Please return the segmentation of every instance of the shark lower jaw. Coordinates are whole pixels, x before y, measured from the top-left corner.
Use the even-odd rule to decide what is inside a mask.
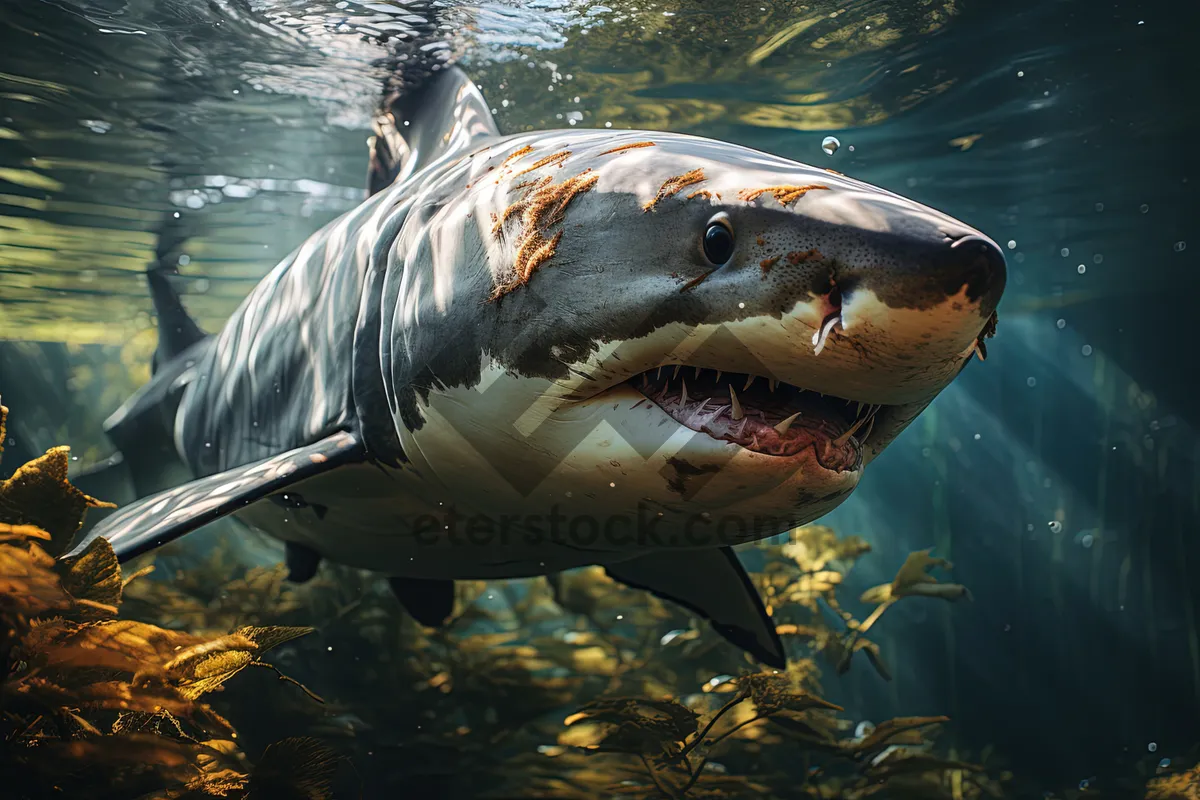
[[[886,415],[891,407],[856,402],[755,375],[725,372],[679,365],[668,365],[637,374],[625,382],[681,425],[756,453],[790,459],[811,448],[818,466],[833,473],[853,473],[863,469],[863,449],[879,416]]]

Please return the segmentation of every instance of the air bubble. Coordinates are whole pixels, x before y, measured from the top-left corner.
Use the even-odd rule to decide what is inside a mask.
[[[1094,536],[1091,534],[1084,534],[1080,539],[1080,543],[1082,547],[1086,548],[1091,548],[1094,542]]]
[[[1082,355],[1086,357],[1091,355],[1093,351],[1092,345],[1083,345],[1081,349]]]
[[[1049,529],[1054,533],[1060,533],[1063,527],[1061,522],[1057,520],[1051,520],[1048,524]]]
[[[1010,239],[1007,243],[1007,245],[1008,249],[1013,250],[1016,248],[1017,244],[1015,240]]]
[[[1148,751],[1153,753],[1157,751],[1158,747],[1157,742],[1150,742],[1147,747]]]
[[[1065,328],[1066,324],[1066,320],[1061,318],[1056,321],[1056,327],[1061,330]]]
[[[1069,256],[1070,252],[1069,248],[1064,248],[1063,247],[1060,251],[1060,256],[1065,257]]]
[[[1079,264],[1077,268],[1077,272],[1080,274],[1085,274],[1087,269],[1085,264]]]
[[[1186,241],[1177,241],[1173,247],[1175,252],[1183,252],[1186,248]]]
[[[1029,376],[1026,382],[1028,387],[1035,387],[1037,382],[1035,377]]]
[[[831,156],[834,155],[840,146],[840,142],[836,137],[828,136],[822,140],[821,147],[826,154]]]

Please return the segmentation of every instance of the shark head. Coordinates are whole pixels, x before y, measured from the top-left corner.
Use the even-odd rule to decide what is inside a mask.
[[[1005,259],[996,244],[982,233],[934,209],[842,175],[732,144],[677,134],[570,130],[509,137],[431,170],[408,215],[388,271],[381,339],[386,391],[404,456],[429,480],[431,497],[493,515],[548,509],[601,521],[618,516],[652,520],[693,540],[700,526],[720,526],[724,544],[769,536],[827,513],[850,494],[867,466],[956,376],[992,331],[1005,280]]]

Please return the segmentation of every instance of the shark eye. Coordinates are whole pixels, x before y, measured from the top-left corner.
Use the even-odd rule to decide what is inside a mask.
[[[708,225],[703,238],[703,248],[705,256],[709,262],[715,265],[723,265],[732,257],[734,249],[734,235],[728,220],[723,217],[711,219]]]

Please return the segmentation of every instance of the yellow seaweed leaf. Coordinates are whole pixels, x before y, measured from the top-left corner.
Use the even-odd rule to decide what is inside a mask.
[[[949,145],[956,147],[963,151],[969,150],[978,140],[982,138],[983,134],[975,133],[950,140]]]
[[[79,556],[63,560],[59,571],[63,587],[77,601],[86,601],[82,609],[85,616],[115,616],[122,597],[122,583],[121,572],[116,555],[107,539],[98,536]]]
[[[844,746],[847,750],[857,755],[865,755],[876,752],[892,745],[920,745],[926,743],[922,733],[924,729],[940,725],[950,720],[946,716],[930,716],[928,717],[899,717],[883,721],[868,735],[860,740],[855,740]]]
[[[19,467],[11,478],[0,482],[0,522],[16,525],[35,525],[50,534],[51,538],[46,548],[50,554],[56,556],[66,551],[74,535],[80,527],[88,508],[114,508],[115,506],[88,496],[68,482],[69,447],[54,447],[42,456]]]
[[[294,627],[278,626],[256,627],[249,626],[238,629],[235,633],[249,639],[254,645],[254,651],[256,655],[260,656],[269,650],[290,641],[313,632],[313,627]]]
[[[1200,800],[1200,764],[1188,770],[1174,774],[1157,777],[1148,782],[1145,800]]]
[[[737,680],[742,695],[749,698],[754,704],[759,714],[764,716],[785,710],[798,712],[812,709],[843,710],[842,708],[800,688],[788,674],[761,672],[743,676]]]
[[[865,591],[859,599],[863,602],[877,605],[874,611],[858,628],[858,633],[864,633],[871,628],[891,605],[904,597],[913,596],[934,597],[951,601],[971,597],[968,589],[960,584],[952,583],[941,583],[928,572],[936,566],[951,570],[952,564],[947,560],[930,556],[931,549],[911,552],[891,583],[873,587]]]
[[[54,560],[36,545],[26,547],[0,542],[0,618],[11,617],[25,620],[64,611],[71,607],[70,599],[63,591],[57,576],[52,570]]]
[[[182,696],[189,699],[195,699],[206,693],[216,690],[227,680],[255,661],[254,657],[250,652],[243,650],[226,650],[207,654],[191,661],[186,676],[179,679],[179,691]]]
[[[142,672],[157,672],[177,648],[194,644],[197,639],[189,634],[165,630],[149,624],[128,620],[111,620],[94,623],[79,624],[55,618],[34,626],[23,644],[40,666],[49,669],[97,668],[114,670],[132,675]]]
[[[697,732],[698,715],[675,700],[655,700],[644,698],[629,697],[598,699],[586,705],[566,720],[568,727],[584,722],[597,726],[603,735],[593,746],[604,750],[637,754],[673,755],[682,751],[685,741]]]
[[[281,800],[325,800],[332,797],[332,784],[338,761],[336,754],[316,740],[308,737],[295,737],[282,740],[267,747],[252,773],[249,783],[249,796],[253,798],[277,798]]]
[[[833,529],[822,525],[809,525],[793,530],[789,536],[789,542],[782,547],[783,555],[794,560],[805,572],[816,572],[826,569],[827,565],[838,562],[851,562],[870,550],[870,545],[858,536],[839,537]]]

